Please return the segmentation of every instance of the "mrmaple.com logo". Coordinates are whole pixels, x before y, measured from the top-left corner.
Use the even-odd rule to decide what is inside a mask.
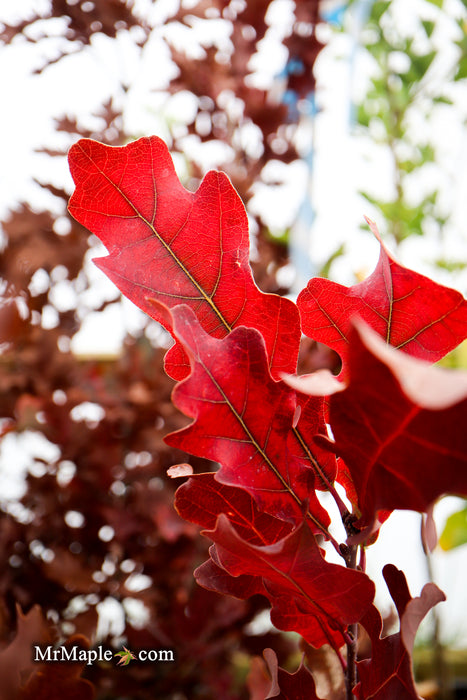
[[[122,651],[115,653],[109,649],[105,649],[101,646],[91,649],[84,649],[76,645],[71,647],[63,646],[55,647],[51,645],[44,647],[37,645],[33,646],[33,661],[50,663],[57,662],[79,662],[91,665],[96,662],[109,662],[115,657],[121,657],[117,665],[127,666],[132,660],[143,662],[174,662],[175,658],[173,650],[167,649],[158,650],[154,649],[141,649],[134,653],[124,646]]]

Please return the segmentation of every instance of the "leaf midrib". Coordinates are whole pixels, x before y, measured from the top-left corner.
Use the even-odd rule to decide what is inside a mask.
[[[219,392],[232,413],[240,424],[248,439],[255,449],[260,455],[269,468],[289,494],[293,497],[297,504],[301,507],[303,502],[290,485],[289,485],[276,466],[270,459],[264,450],[259,444],[247,425],[243,418],[232,403],[227,395],[205,364],[201,363],[204,370],[213,384]],[[328,531],[308,509],[306,515],[324,534]]]
[[[94,166],[102,177],[113,187],[131,208],[139,219],[147,226],[172,259],[178,266],[218,318],[229,334],[232,328],[212,298],[190,272],[179,257],[175,253],[167,242],[163,238],[156,229],[152,222],[145,218],[136,206],[116,182],[113,181],[105,172],[80,145],[81,150]],[[218,275],[213,295],[218,287],[221,271],[219,270]],[[187,218],[179,231],[180,232],[186,224]],[[154,181],[155,196],[157,196],[156,185]],[[223,251],[220,252],[222,257]]]

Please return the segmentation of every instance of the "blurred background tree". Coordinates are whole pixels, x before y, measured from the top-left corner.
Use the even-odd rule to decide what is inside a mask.
[[[98,663],[86,671],[98,698],[247,698],[246,682],[250,658],[272,645],[284,659],[296,651],[296,642],[283,635],[248,628],[264,607],[262,599],[245,602],[221,597],[196,586],[191,572],[206,558],[207,544],[193,526],[179,519],[173,508],[174,483],[165,475],[168,467],[186,458],[163,445],[162,436],[185,423],[169,401],[173,383],[163,373],[162,360],[168,337],[140,314],[117,356],[77,355],[72,342],[90,312],[101,312],[121,304],[113,290],[99,291],[88,262],[96,241],[65,213],[69,193],[53,176],[41,176],[40,187],[52,196],[41,206],[21,201],[5,216],[0,271],[2,302],[0,309],[0,408],[4,481],[18,481],[16,493],[3,494],[1,519],[0,636],[4,647],[2,673],[14,687],[17,670],[30,672],[31,637],[21,633],[16,605],[26,612],[40,605],[43,629],[59,641],[78,633],[114,647],[174,649],[177,663],[131,665],[122,669]],[[250,6],[228,2],[200,3],[188,10],[174,4],[171,10],[149,5],[140,13],[133,3],[114,0],[96,3],[54,0],[38,14],[32,10],[14,21],[3,23],[3,52],[37,47],[34,75],[37,81],[68,63],[70,83],[80,79],[71,63],[78,52],[96,52],[101,41],[113,40],[125,54],[118,83],[95,114],[55,114],[55,136],[40,149],[47,161],[63,161],[70,144],[83,135],[118,146],[137,136],[128,118],[135,86],[125,75],[126,59],[145,67],[156,36],[166,47],[163,108],[153,115],[152,129],[168,139],[188,187],[196,188],[205,168],[189,150],[206,141],[221,154],[220,160],[247,203],[266,163],[274,157],[287,162],[297,157],[292,140],[295,123],[287,124],[287,107],[263,89],[247,85],[248,64],[267,28],[268,1]],[[318,16],[318,1],[302,6],[293,27],[306,26],[306,37],[293,31],[288,40],[294,52],[303,54],[303,86],[313,89],[313,61],[321,45],[313,38]],[[256,277],[264,290],[284,292],[274,274],[287,260],[287,247],[268,238],[258,217]],[[8,667],[8,649],[17,628],[16,647],[19,667]],[[46,697],[63,697],[63,688],[44,679]],[[189,118],[171,105],[184,97]],[[27,615],[24,625],[37,630],[37,619]],[[211,466],[190,459],[197,471]],[[24,698],[38,678],[32,673]],[[82,697],[88,697],[89,686],[81,687]],[[143,97],[151,104],[151,90]]]

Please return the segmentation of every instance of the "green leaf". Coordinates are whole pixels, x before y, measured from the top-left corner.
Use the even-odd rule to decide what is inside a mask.
[[[374,3],[371,14],[371,19],[375,21],[379,24],[379,22],[382,16],[386,11],[390,5],[390,1],[378,1]]]
[[[453,105],[453,104],[452,100],[445,96],[441,95],[433,98],[433,102],[437,104]]]
[[[443,258],[439,258],[434,261],[436,266],[449,272],[454,272],[463,270],[467,265],[467,260],[455,260]]]
[[[460,61],[458,67],[458,69],[454,77],[454,80],[458,81],[467,77],[467,56],[464,56]]]
[[[370,115],[363,105],[359,105],[357,109],[357,122],[363,126],[368,127],[370,122],[371,117]]]
[[[435,26],[435,22],[426,20],[424,22],[422,19],[422,24],[428,37],[431,37],[432,34]]]
[[[410,68],[405,74],[411,83],[417,83],[422,79],[428,70],[437,54],[434,50],[426,54],[418,56],[414,55],[412,57]]]
[[[439,540],[439,544],[443,550],[447,551],[467,543],[467,506],[449,516]]]
[[[322,266],[317,275],[319,277],[329,277],[329,273],[331,266],[334,261],[345,253],[345,246],[346,245],[342,244],[332,253]]]

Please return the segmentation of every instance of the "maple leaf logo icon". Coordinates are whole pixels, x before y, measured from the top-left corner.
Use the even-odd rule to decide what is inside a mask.
[[[114,655],[117,656],[121,657],[120,660],[117,665],[120,665],[125,666],[129,664],[131,660],[136,660],[136,656],[128,649],[125,647],[123,647],[124,651],[120,651]]]

